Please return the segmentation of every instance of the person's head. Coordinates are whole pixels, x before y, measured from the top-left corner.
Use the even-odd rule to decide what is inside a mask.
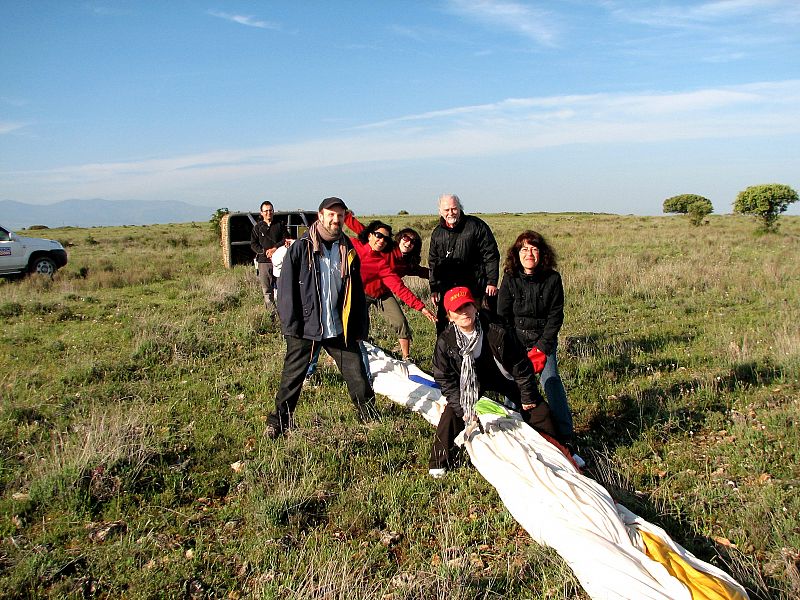
[[[439,197],[439,214],[444,220],[447,226],[452,228],[456,225],[463,212],[463,207],[458,196],[450,194],[445,194]]]
[[[455,287],[448,291],[444,296],[443,303],[449,320],[456,326],[463,331],[470,332],[474,330],[478,311],[475,301],[470,291],[467,287]]]
[[[418,264],[421,260],[421,252],[422,242],[421,237],[417,231],[412,228],[404,228],[397,233],[394,238],[395,243],[403,255],[413,263]]]
[[[344,221],[345,212],[347,208],[345,204],[340,198],[331,197],[323,200],[320,205],[318,211],[318,220],[321,226],[329,235],[333,236],[340,235]]]
[[[383,222],[378,220],[374,220],[368,224],[364,230],[358,235],[358,239],[363,243],[368,244],[373,251],[380,252],[386,252],[390,250],[392,246],[392,230],[390,226]]]
[[[504,267],[504,271],[509,274],[532,273],[537,270],[557,269],[557,257],[554,250],[538,232],[526,230],[519,235],[514,243],[507,251]]]
[[[260,213],[264,221],[271,222],[273,217],[274,211],[273,204],[269,201],[265,201],[261,203],[260,209]]]

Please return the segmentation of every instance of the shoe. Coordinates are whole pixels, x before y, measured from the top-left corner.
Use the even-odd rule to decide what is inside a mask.
[[[275,440],[284,435],[286,432],[277,428],[274,425],[270,424],[265,428],[263,436],[269,439]]]
[[[446,469],[442,468],[432,468],[430,469],[429,470],[429,475],[435,479],[439,479],[444,477],[447,471]]]

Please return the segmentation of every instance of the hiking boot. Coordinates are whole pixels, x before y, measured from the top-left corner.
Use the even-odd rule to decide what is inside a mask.
[[[285,431],[279,429],[272,424],[268,424],[264,431],[263,436],[269,439],[274,440],[279,438],[284,435],[285,435]]]

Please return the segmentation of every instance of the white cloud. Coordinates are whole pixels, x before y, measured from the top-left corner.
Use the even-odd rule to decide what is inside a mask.
[[[6,122],[0,121],[0,135],[9,133],[22,128],[25,127],[25,123],[13,122]]]
[[[544,46],[555,46],[558,35],[558,30],[553,15],[547,11],[543,10],[518,2],[499,0],[449,0],[448,5],[453,12],[489,27],[498,27],[528,38]]]
[[[678,92],[600,94],[506,99],[494,103],[458,107],[402,116],[343,132],[338,136],[304,142],[137,161],[87,164],[43,171],[2,173],[2,178],[20,183],[27,182],[62,190],[62,195],[108,195],[110,189],[129,196],[152,189],[170,190],[206,184],[225,184],[247,178],[289,174],[295,177],[319,169],[382,162],[388,164],[422,160],[446,160],[461,157],[490,157],[560,146],[658,142],[684,140],[729,140],[732,144],[745,137],[772,136],[783,138],[800,135],[800,79]]]
[[[209,10],[208,14],[212,16],[250,27],[273,30],[277,30],[281,29],[281,25],[271,22],[260,20],[252,16],[230,14],[224,12]]]
[[[797,23],[800,16],[800,7],[795,0],[717,0],[712,2],[694,3],[661,3],[657,5],[644,5],[639,2],[623,2],[613,1],[605,3],[614,15],[625,20],[644,25],[666,28],[689,28],[722,24],[726,22],[741,21],[746,25],[762,19],[769,22],[786,24]]]

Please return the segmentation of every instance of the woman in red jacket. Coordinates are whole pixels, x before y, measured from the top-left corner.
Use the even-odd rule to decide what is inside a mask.
[[[361,275],[368,303],[372,304],[381,312],[397,333],[403,360],[409,359],[412,332],[407,320],[396,298],[398,298],[412,308],[419,311],[432,322],[436,323],[436,317],[413,292],[406,287],[398,273],[393,269],[392,248],[393,244],[391,227],[380,221],[372,221],[365,227],[348,211],[345,216],[345,224],[358,235],[351,240],[359,256],[361,264]]]

